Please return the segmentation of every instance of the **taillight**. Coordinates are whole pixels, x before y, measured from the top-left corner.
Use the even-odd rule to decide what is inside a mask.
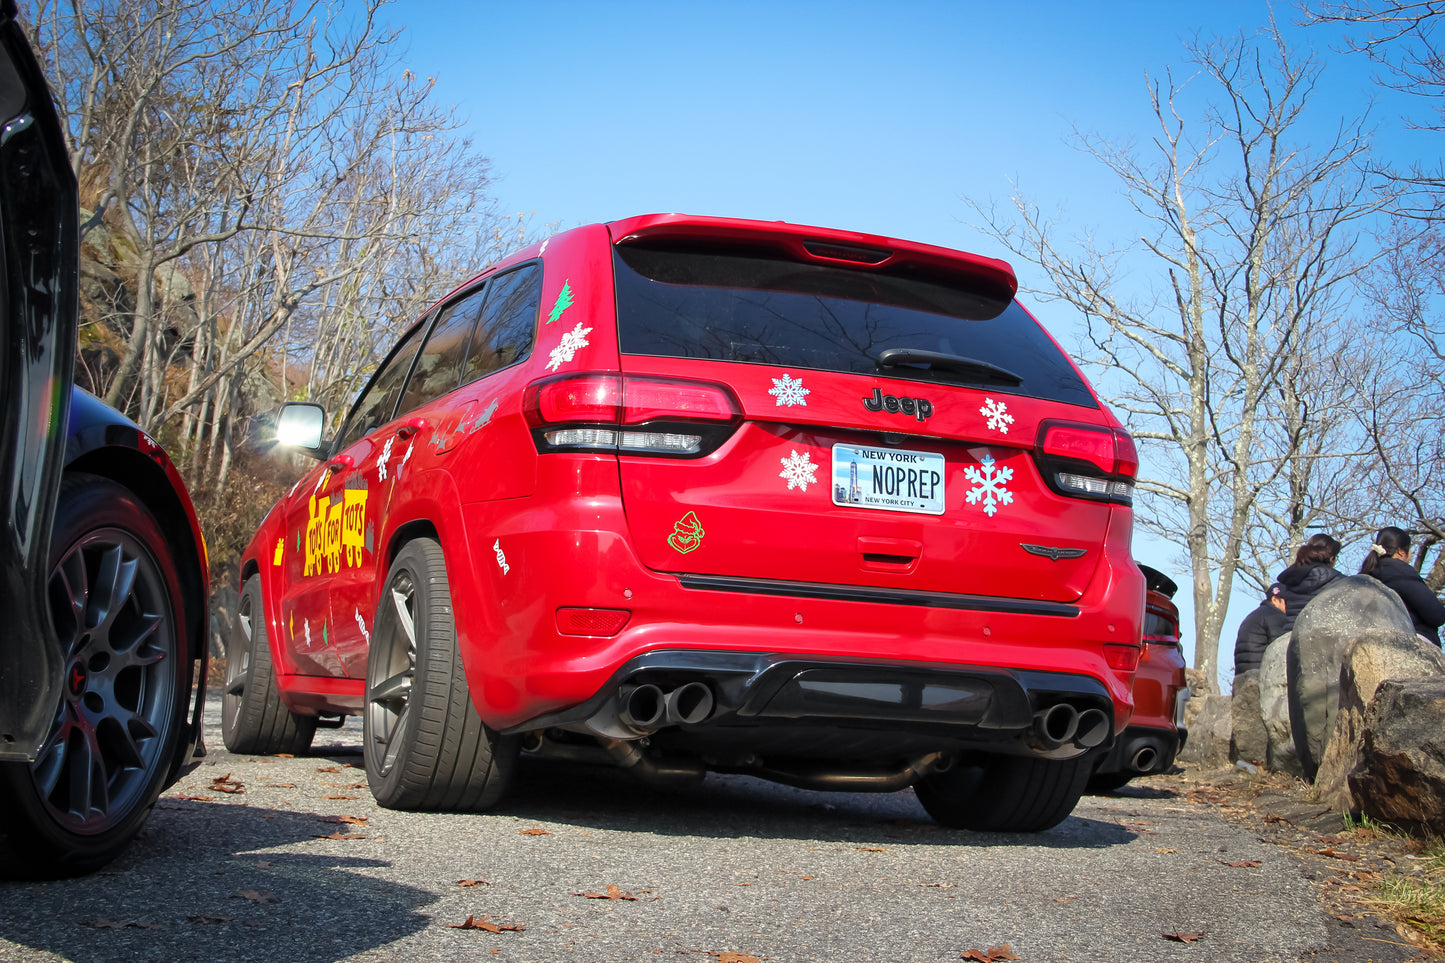
[[[1066,495],[1131,504],[1133,495],[1133,482],[1138,470],[1138,455],[1131,436],[1124,431],[1107,427],[1068,422],[1046,421],[1040,425],[1035,453],[1045,477],[1056,491]]]
[[[524,392],[523,410],[540,452],[596,450],[681,457],[697,457],[715,451],[732,432],[741,417],[741,409],[730,390],[723,385],[680,379],[629,376],[607,373],[586,373],[564,375],[533,382]]]

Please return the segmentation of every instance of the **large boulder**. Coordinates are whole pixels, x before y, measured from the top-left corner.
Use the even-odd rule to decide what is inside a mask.
[[[1413,625],[1405,607],[1397,594],[1370,576],[1358,575],[1334,579],[1304,607],[1294,625],[1287,651],[1290,720],[1297,755],[1305,778],[1314,779],[1334,726],[1338,707],[1340,670],[1346,648],[1368,630],[1397,630],[1413,634]]]
[[[1351,795],[1360,802],[1360,811],[1375,820],[1428,836],[1445,835],[1445,677],[1422,680],[1390,680],[1380,684],[1365,720],[1359,767],[1348,778]]]
[[[1337,811],[1363,811],[1363,801],[1352,796],[1348,778],[1362,766],[1368,710],[1381,684],[1387,680],[1439,679],[1445,676],[1445,657],[1438,648],[1409,631],[1386,628],[1368,630],[1346,648],[1340,675],[1339,698],[1334,730],[1326,746],[1315,781],[1321,800]]]
[[[1265,764],[1268,770],[1299,776],[1302,772],[1295,750],[1289,714],[1289,701],[1286,659],[1289,637],[1285,635],[1274,639],[1265,650],[1259,671],[1260,711],[1267,742]]]
[[[1256,669],[1251,669],[1234,676],[1231,703],[1231,715],[1232,729],[1230,759],[1243,760],[1258,765],[1266,765],[1268,741],[1261,710],[1260,672]]]
[[[1231,697],[1223,695],[1211,694],[1203,697],[1195,697],[1190,699],[1185,709],[1198,705],[1188,726],[1188,738],[1178,757],[1178,762],[1196,765],[1205,768],[1224,768],[1230,765]]]

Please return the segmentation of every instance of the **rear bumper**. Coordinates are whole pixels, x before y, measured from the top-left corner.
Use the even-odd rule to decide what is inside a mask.
[[[1081,754],[1090,746],[1077,744],[1074,731],[1084,738],[1077,723],[1065,738],[1052,738],[1040,727],[1040,715],[1066,705],[1064,720],[1085,713],[1098,725],[1094,745],[1106,744],[1114,729],[1113,701],[1098,679],[1066,673],[945,664],[902,663],[881,659],[857,660],[793,654],[665,649],[638,655],[616,670],[591,698],[564,711],[530,720],[512,731],[556,727],[613,739],[635,739],[669,729],[672,741],[691,737],[708,744],[759,742],[761,752],[771,743],[767,730],[782,726],[808,726],[896,733],[913,745],[934,741],[940,750],[973,749],[1064,758]],[[708,709],[694,722],[675,717],[672,695],[700,685],[709,690]],[[668,708],[656,717],[640,720],[627,709],[631,695],[652,686]]]

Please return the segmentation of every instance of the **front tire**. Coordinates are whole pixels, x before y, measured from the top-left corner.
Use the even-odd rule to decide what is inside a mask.
[[[66,678],[49,732],[34,762],[0,764],[0,875],[9,878],[59,878],[91,872],[115,858],[142,827],[172,770],[185,729],[192,671],[183,630],[186,608],[171,547],[151,512],[130,491],[103,477],[75,474],[62,481],[53,531],[48,592],[52,622],[64,652]]]
[[[481,720],[472,701],[458,650],[451,598],[442,548],[435,540],[420,537],[404,546],[390,566],[375,618],[368,661],[363,729],[364,759],[370,788],[380,806],[401,810],[480,811],[496,804],[512,777],[518,752],[516,739],[499,736]]]
[[[222,693],[222,732],[224,745],[230,752],[248,754],[305,753],[313,742],[318,718],[293,713],[282,703],[276,684],[268,637],[259,575],[252,575],[245,583],[226,649],[226,673]]]
[[[1057,826],[1072,812],[1082,795],[1095,762],[1091,754],[1067,760],[997,755],[989,755],[961,761],[949,769],[928,775],[915,786],[917,796],[928,813],[940,824],[948,827],[993,832],[1037,832]]]

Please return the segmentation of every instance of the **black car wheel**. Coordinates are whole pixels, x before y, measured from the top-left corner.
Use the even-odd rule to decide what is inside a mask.
[[[375,619],[369,655],[363,729],[364,756],[369,785],[378,803],[389,808],[412,810],[476,811],[490,807],[501,797],[511,777],[517,755],[516,740],[499,736],[482,722],[472,702],[460,658],[443,553],[436,541],[423,538],[407,543],[391,565]]]
[[[49,599],[52,620],[64,653],[65,682],[48,735],[35,761],[0,765],[0,873],[11,878],[53,878],[90,872],[114,858],[139,830],[162,789],[181,740],[190,693],[191,669],[180,624],[185,608],[171,548],[151,513],[130,491],[97,476],[74,475],[62,483],[53,534]]]
[[[1095,761],[1091,754],[1068,760],[1056,760],[988,754],[977,759],[961,761],[950,768],[927,776],[914,787],[921,804],[937,822],[948,827],[997,832],[1035,832],[1049,829],[1066,819],[1081,798]]]
[[[226,672],[222,695],[222,732],[224,745],[232,752],[249,754],[304,753],[309,749],[317,726],[317,717],[293,713],[282,703],[277,689],[267,631],[259,575],[252,575],[245,583],[226,649]]]

